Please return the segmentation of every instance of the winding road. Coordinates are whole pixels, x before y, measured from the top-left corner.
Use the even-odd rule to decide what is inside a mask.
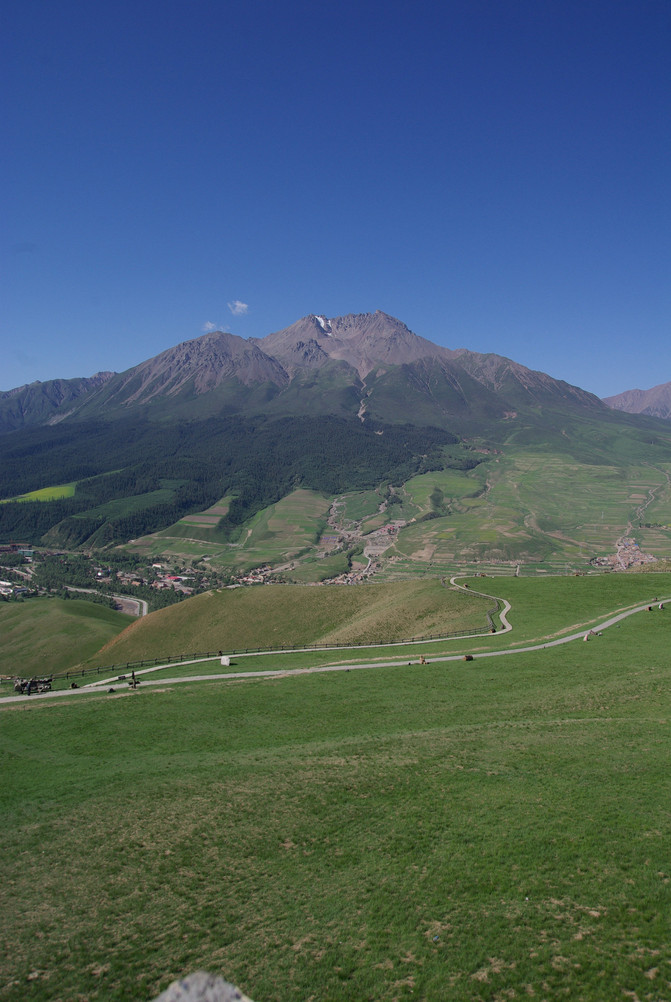
[[[410,663],[417,667],[417,660],[408,663],[407,657],[402,659],[319,666],[295,669],[274,669],[221,673],[157,679],[146,678],[148,674],[168,668],[178,667],[174,663],[161,665],[135,672],[137,678],[142,675],[142,688],[149,686],[170,686],[180,683],[204,681],[279,678],[328,672],[364,670],[385,667],[407,667]],[[502,657],[553,648],[579,640],[584,640],[586,633],[600,633],[631,616],[649,609],[654,604],[650,601],[595,621],[589,629],[582,625],[581,629],[560,638],[513,649],[481,652],[471,655],[473,661],[494,657]],[[102,687],[118,684],[118,674],[112,678],[94,681],[75,690],[68,689],[24,696],[16,694],[0,698],[0,704],[75,696],[91,692]],[[496,635],[513,630],[506,617],[512,606],[506,600],[468,588],[468,593],[483,596],[503,603],[503,610],[498,614],[503,628]],[[464,652],[458,654],[431,656],[431,664],[464,661]],[[655,598],[654,605],[661,607],[665,603],[671,602],[671,597]],[[211,663],[212,658],[205,658],[179,664],[196,664],[200,661]],[[456,577],[450,580],[455,587],[465,590]],[[262,654],[279,654],[276,650],[244,656],[258,656]],[[484,632],[478,636],[491,636],[489,631]],[[285,650],[282,654],[293,653]],[[412,642],[414,648],[418,642]],[[426,643],[439,642],[434,640]],[[387,647],[391,645],[377,645]]]

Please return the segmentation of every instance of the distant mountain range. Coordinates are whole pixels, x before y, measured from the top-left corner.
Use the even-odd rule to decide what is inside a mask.
[[[522,409],[575,407],[596,410],[605,407],[595,395],[498,355],[443,348],[411,332],[400,320],[380,312],[329,318],[317,315],[307,316],[285,329],[262,338],[246,340],[229,333],[215,332],[184,342],[120,374],[103,372],[92,377],[34,383],[0,394],[0,434],[33,425],[48,425],[63,421],[119,418],[139,410],[155,419],[177,418],[193,420],[216,414],[269,415],[326,414],[395,423],[403,422],[453,428],[510,418]]]
[[[648,390],[633,389],[616,395],[605,398],[604,402],[612,408],[633,414],[641,414],[671,420],[671,381],[656,386]]]

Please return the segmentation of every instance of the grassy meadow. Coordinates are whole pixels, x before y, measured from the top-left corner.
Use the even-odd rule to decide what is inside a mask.
[[[258,1002],[424,999],[429,1002],[508,999],[659,1000],[671,997],[671,877],[668,848],[671,831],[671,722],[671,608],[636,614],[591,642],[463,662],[258,680],[197,683],[0,706],[3,907],[0,911],[0,999],[8,1002],[151,999],[178,975],[201,968],[223,974]],[[671,575],[621,575],[608,578],[474,581],[510,598],[512,620],[521,638],[560,633],[566,626],[671,592]]]

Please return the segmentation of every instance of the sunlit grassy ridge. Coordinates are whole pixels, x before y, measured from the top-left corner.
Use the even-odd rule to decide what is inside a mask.
[[[438,580],[428,580],[353,587],[343,586],[313,587],[285,585],[227,590],[198,596],[134,622],[123,634],[110,641],[100,653],[101,663],[123,663],[134,659],[194,652],[326,643],[377,643],[466,629],[487,628],[486,611],[493,604],[489,600],[444,588]]]
[[[527,997],[605,1002],[620,997],[668,999],[671,979],[671,877],[668,866],[671,733],[671,610],[639,614],[587,644],[468,662],[310,676],[249,683],[204,683],[47,705],[30,703],[0,711],[3,778],[0,878],[8,892],[1,912],[0,998],[12,1002],[81,998],[114,1001],[153,997],[175,977],[202,967],[222,974],[259,1002],[286,1002],[290,999],[456,1002]],[[498,581],[531,634],[551,607],[574,623],[603,602],[624,605],[671,579],[620,578],[571,581],[545,581],[535,609],[525,609],[532,581]],[[600,598],[588,589],[599,584],[611,591]]]

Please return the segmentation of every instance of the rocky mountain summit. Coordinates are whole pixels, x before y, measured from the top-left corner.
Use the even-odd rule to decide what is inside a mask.
[[[398,365],[411,363],[426,357],[449,358],[453,353],[415,334],[402,322],[380,311],[370,314],[352,314],[331,319],[315,315],[305,317],[284,330],[253,341],[265,352],[280,361],[289,372],[298,368],[299,353],[303,352],[301,365],[309,367],[321,365],[326,358],[344,362],[354,368],[362,381],[377,365]]]
[[[115,374],[111,372],[100,372],[91,377],[37,381],[0,393],[0,431],[11,431],[29,424],[50,424],[63,419],[75,411],[80,404],[112,378]]]
[[[671,420],[671,381],[646,390],[632,389],[616,395],[604,398],[604,402],[612,408],[633,414],[641,414]]]

